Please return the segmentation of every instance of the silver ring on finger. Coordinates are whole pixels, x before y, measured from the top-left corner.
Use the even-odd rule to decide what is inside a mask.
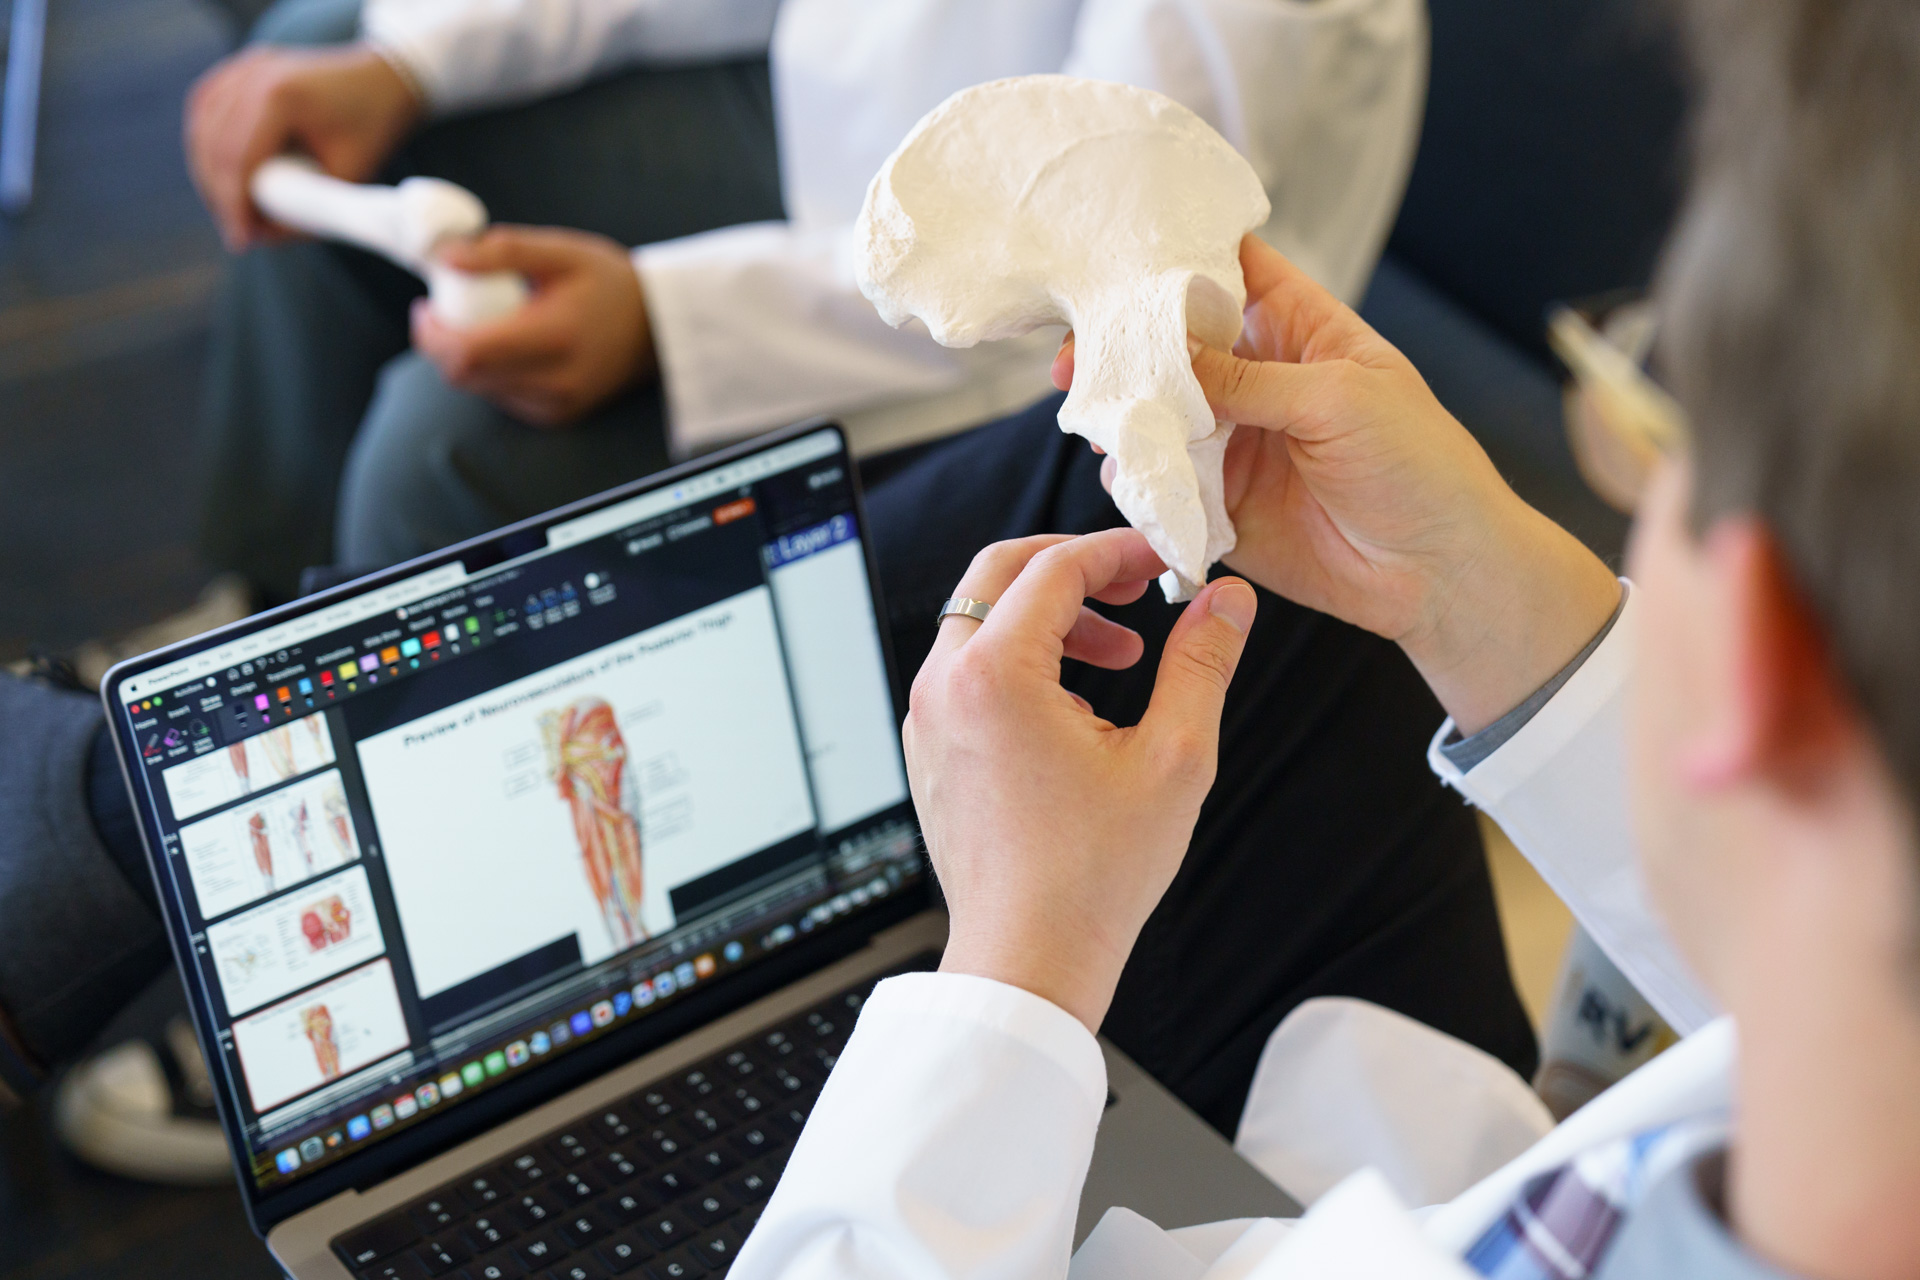
[[[988,602],[964,597],[954,597],[946,600],[940,608],[936,617],[936,624],[943,622],[946,617],[956,615],[965,616],[983,622],[987,619],[992,606]]]

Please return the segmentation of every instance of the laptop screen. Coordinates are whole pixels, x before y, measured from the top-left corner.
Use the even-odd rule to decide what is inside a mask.
[[[848,461],[837,430],[818,430],[518,534],[522,544],[472,543],[471,554],[165,659],[110,686],[134,785],[158,840],[161,878],[226,1070],[216,1071],[259,1192],[274,1191],[564,1057],[816,932],[900,893],[922,870]]]

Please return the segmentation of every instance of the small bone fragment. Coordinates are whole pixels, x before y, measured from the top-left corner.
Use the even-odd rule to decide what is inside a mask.
[[[1161,584],[1169,600],[1191,599],[1212,564],[1235,547],[1235,533],[1224,506],[1222,463],[1232,425],[1216,422],[1192,371],[1188,333],[1217,348],[1231,347],[1240,333],[1246,292],[1237,252],[1243,235],[1267,221],[1270,202],[1249,163],[1195,113],[1160,94],[1127,85],[1040,74],[991,82],[955,93],[918,123],[872,180],[856,230],[856,274],[861,290],[894,327],[917,316],[943,346],[966,347],[1064,321],[1076,332],[1075,377],[1058,419],[1062,428],[1100,444],[1118,463],[1113,495],[1120,510],[1170,567]]]
[[[470,191],[441,179],[412,177],[395,186],[354,184],[332,177],[304,158],[280,155],[263,163],[250,178],[250,193],[261,210],[279,223],[317,236],[346,241],[386,257],[428,281],[430,303],[437,315],[450,326],[467,328],[513,312],[527,299],[526,280],[512,272],[468,273],[443,265],[434,254],[444,240],[476,235],[488,225],[485,207]]]

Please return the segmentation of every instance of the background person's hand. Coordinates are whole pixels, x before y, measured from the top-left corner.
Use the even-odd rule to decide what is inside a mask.
[[[247,186],[254,170],[263,160],[292,149],[307,153],[329,174],[354,182],[369,179],[423,115],[424,106],[405,79],[378,54],[362,46],[322,49],[300,49],[254,46],[224,59],[197,79],[186,100],[185,140],[190,172],[229,249],[237,252],[280,233],[253,205]]]
[[[903,739],[915,804],[952,922],[941,970],[995,978],[1043,996],[1097,1029],[1136,937],[1184,859],[1200,806],[1214,779],[1222,704],[1256,610],[1256,594],[1237,578],[1214,581],[1189,604],[1166,643],[1149,709],[1136,727],[1122,729],[1102,719],[1059,683],[1063,656],[1118,670],[1138,661],[1144,649],[1138,635],[1084,607],[1087,597],[1114,603],[1136,601],[1165,566],[1136,531],[1119,528],[1078,538],[1040,537],[993,545],[978,554],[953,594],[994,602],[987,622],[949,616],[914,683]]]
[[[1249,235],[1241,250],[1249,297],[1244,334],[1233,354],[1199,348],[1194,370],[1218,418],[1241,424],[1225,454],[1226,501],[1239,538],[1227,565],[1279,594],[1399,642],[1464,732],[1475,732],[1526,698],[1586,644],[1617,604],[1619,588],[1610,570],[1571,536],[1527,505],[1506,485],[1478,443],[1440,404],[1412,364],[1354,313],[1263,242]],[[1073,351],[1067,345],[1056,360],[1055,383],[1070,383]]]
[[[439,253],[446,264],[471,272],[514,271],[528,277],[533,293],[521,310],[467,330],[452,328],[437,319],[423,298],[412,313],[412,341],[451,384],[484,397],[530,424],[552,427],[576,420],[655,371],[655,353],[638,275],[626,249],[607,237],[568,229],[495,226],[470,241],[448,244]]]

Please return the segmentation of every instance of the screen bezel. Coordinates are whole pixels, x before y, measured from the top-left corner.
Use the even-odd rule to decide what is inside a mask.
[[[242,1118],[231,1110],[230,1064],[217,1050],[216,1025],[209,1002],[193,983],[182,983],[209,1068],[222,1076],[215,1101],[250,1224],[263,1239],[275,1224],[346,1189],[370,1187],[866,945],[874,935],[927,908],[934,900],[932,877],[922,854],[923,876],[903,892],[836,923],[645,1018],[640,1018],[522,1077],[504,1082],[468,1102],[405,1130],[290,1185],[263,1193],[254,1183],[241,1153],[247,1149]],[[179,659],[457,561],[474,573],[545,548],[549,527],[725,466],[822,430],[834,431],[860,533],[890,700],[899,721],[897,669],[859,475],[839,424],[818,419],[781,429],[565,506],[120,663],[102,680],[101,693],[123,780],[136,811],[141,836],[176,965],[184,973],[192,962],[189,924],[173,903],[157,851],[165,848],[157,822],[135,783],[132,764],[138,753],[121,706],[120,689],[126,681]]]

